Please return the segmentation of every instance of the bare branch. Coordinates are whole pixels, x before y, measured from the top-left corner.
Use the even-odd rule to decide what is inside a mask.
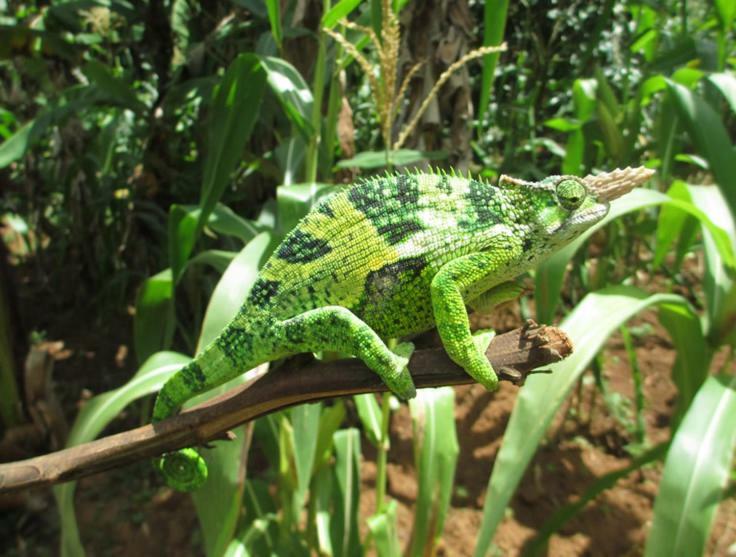
[[[387,390],[381,380],[358,360],[352,359],[325,363],[313,361],[305,365],[292,361],[214,399],[155,425],[148,425],[46,455],[12,463],[0,464],[0,494],[74,480],[106,470],[187,446],[194,446],[218,439],[226,439],[228,430],[265,414],[293,405],[334,397]],[[535,368],[561,360],[572,352],[572,346],[568,338],[561,330],[528,322],[526,326],[496,337],[490,345],[486,354],[502,379],[522,383],[528,373]],[[442,348],[416,350],[411,359],[410,368],[416,386],[420,388],[471,383],[472,379],[447,357]]]

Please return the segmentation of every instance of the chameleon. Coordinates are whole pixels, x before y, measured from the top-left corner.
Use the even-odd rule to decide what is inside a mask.
[[[612,201],[647,181],[654,172],[643,167],[627,168],[581,178],[572,175],[550,176],[535,182],[501,175],[495,184],[453,172],[413,172],[366,179],[319,201],[285,238],[263,266],[240,310],[215,340],[164,384],[154,404],[153,423],[174,415],[187,400],[261,364],[298,353],[328,351],[350,354],[362,360],[400,400],[415,396],[415,388],[407,366],[414,345],[404,341],[390,350],[384,339],[402,338],[436,327],[448,356],[491,392],[498,387],[498,376],[484,353],[490,339],[470,331],[467,307],[485,313],[523,293],[515,279],[604,218]],[[206,480],[207,470],[203,457],[192,447],[165,454],[155,462],[170,486],[185,491],[196,489]]]

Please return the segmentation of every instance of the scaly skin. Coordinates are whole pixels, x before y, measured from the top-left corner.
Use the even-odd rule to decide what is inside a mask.
[[[165,384],[154,405],[154,423],[173,415],[189,398],[215,387],[264,362],[303,352],[334,351],[355,355],[374,371],[399,398],[412,398],[416,392],[407,367],[411,349],[406,343],[393,353],[381,339],[401,337],[436,327],[449,356],[489,390],[497,389],[498,378],[469,327],[466,305],[488,313],[497,304],[517,297],[521,289],[511,281],[606,216],[610,201],[646,181],[653,172],[642,168],[626,169],[583,179],[570,176],[551,176],[535,184],[502,176],[497,185],[444,173],[413,174],[379,177],[357,184],[318,203],[285,239],[262,269],[239,313],[214,342]],[[158,463],[169,484],[182,491],[197,488],[206,478],[206,465],[193,448],[162,456]]]

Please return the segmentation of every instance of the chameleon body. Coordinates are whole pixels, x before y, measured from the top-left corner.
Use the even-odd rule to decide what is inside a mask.
[[[415,395],[415,389],[406,365],[412,348],[407,342],[390,351],[383,339],[401,337],[436,327],[449,356],[489,390],[497,389],[498,379],[479,342],[470,333],[466,305],[484,312],[519,295],[522,289],[511,281],[606,216],[610,201],[646,181],[653,172],[643,168],[629,168],[583,179],[570,176],[552,176],[534,183],[501,176],[497,184],[444,173],[420,173],[379,177],[354,185],[316,204],[267,260],[238,314],[217,339],[165,384],[155,403],[153,422],[172,416],[189,398],[223,383],[264,362],[303,352],[334,351],[355,355],[380,376],[391,391],[404,400]],[[171,485],[180,490],[194,489],[207,478],[204,461],[193,448],[166,454],[157,463]]]

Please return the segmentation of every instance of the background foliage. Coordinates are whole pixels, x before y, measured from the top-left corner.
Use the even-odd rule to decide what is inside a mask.
[[[618,479],[658,460],[664,464],[646,555],[695,555],[703,551],[719,501],[733,495],[736,389],[732,360],[736,331],[734,264],[736,192],[736,51],[734,45],[735,1],[457,2],[451,7],[436,1],[181,0],[36,2],[0,0],[0,214],[12,269],[4,268],[0,307],[0,414],[5,430],[23,421],[19,365],[30,331],[21,324],[8,276],[22,277],[25,297],[42,301],[48,314],[68,314],[101,323],[134,309],[133,342],[138,372],[85,404],[69,434],[70,445],[97,437],[134,399],[146,401],[177,368],[216,335],[236,309],[271,250],[317,199],[361,175],[407,165],[453,167],[490,179],[504,172],[529,179],[643,164],[658,170],[652,187],[617,201],[605,223],[533,271],[534,294],[522,303],[522,313],[548,323],[560,316],[578,351],[547,376],[534,377],[522,388],[489,479],[475,555],[494,552],[493,536],[522,477],[556,413],[589,368],[612,413],[629,427],[631,466],[593,483],[583,500],[560,507],[525,550],[541,553],[550,535]],[[367,396],[294,408],[240,428],[235,441],[206,450],[213,478],[194,498],[206,554],[357,555],[372,547],[378,555],[429,555],[437,549],[450,503],[458,454],[452,389],[422,392],[411,404],[418,492],[409,544],[400,545],[395,501],[385,493],[389,425],[395,401]],[[671,373],[679,395],[669,441],[653,446],[641,425],[645,404],[635,350],[629,350],[636,400],[623,402],[608,397],[599,350],[616,330],[631,348],[630,317],[654,307],[678,354]],[[66,484],[55,491],[61,518],[61,550],[66,556],[85,553],[74,510],[74,485]],[[376,453],[375,514],[359,515],[360,458],[365,449]],[[246,465],[251,446],[266,456],[256,474]],[[509,47],[499,54],[473,48],[497,45],[503,38]],[[151,406],[136,406],[145,422]]]

